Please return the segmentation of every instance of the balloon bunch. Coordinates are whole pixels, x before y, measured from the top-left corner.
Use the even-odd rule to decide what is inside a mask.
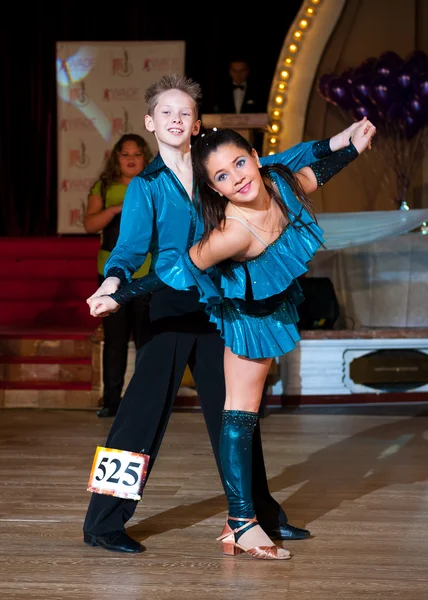
[[[330,73],[321,76],[318,82],[318,91],[325,100],[352,115],[356,121],[365,116],[376,125],[378,138],[385,151],[385,158],[395,171],[397,182],[397,203],[405,202],[413,171],[423,151],[428,146],[428,56],[424,51],[416,50],[403,59],[393,51],[386,51],[378,57],[371,57],[355,68],[348,69],[340,74]]]

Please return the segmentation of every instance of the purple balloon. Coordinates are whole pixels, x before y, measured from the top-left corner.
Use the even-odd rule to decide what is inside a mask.
[[[405,60],[404,65],[412,74],[425,74],[428,70],[428,56],[424,51],[420,50],[415,50],[408,55]]]
[[[428,126],[428,54],[419,50],[410,53],[404,60],[396,53],[392,51],[383,52],[379,57],[369,57],[354,69],[348,68],[339,75],[331,72],[321,76],[318,82],[318,91],[325,100],[345,110],[350,111],[356,120],[366,117],[380,128],[385,125],[386,135],[394,123],[400,127],[403,135],[409,140],[423,127]]]
[[[367,117],[375,126],[379,118],[379,115],[375,108],[372,104],[362,103],[357,103],[351,110],[353,117],[358,121],[365,117]]]
[[[350,86],[347,80],[341,77],[334,77],[329,83],[329,97],[332,102],[345,110],[349,110],[354,104],[350,89]]]
[[[414,78],[412,75],[412,72],[410,68],[406,67],[406,65],[403,65],[403,66],[399,71],[397,75],[397,82],[398,84],[402,89],[407,90],[411,88],[412,82]]]
[[[329,85],[331,80],[337,76],[333,73],[328,73],[323,75],[319,78],[318,85],[318,89],[320,94],[325,100],[330,101],[331,101],[329,95]]]
[[[403,125],[404,134],[407,139],[412,139],[419,131],[423,125],[422,119],[417,116],[407,113],[404,118]]]
[[[352,83],[354,76],[355,71],[351,68],[350,68],[346,70],[340,76],[350,84],[352,84]]]
[[[356,101],[365,103],[364,102],[370,99],[371,88],[370,81],[368,75],[363,75],[355,77],[351,85],[351,91],[353,96]]]
[[[423,106],[421,101],[417,98],[413,98],[408,102],[408,107],[409,113],[414,114],[421,114],[423,109]]]
[[[406,107],[406,111],[410,116],[415,118],[420,121],[422,125],[428,124],[428,100],[424,99],[414,96],[407,102]]]
[[[397,92],[396,88],[391,80],[383,77],[379,77],[374,80],[370,97],[372,101],[376,104],[381,111],[386,111],[392,104],[394,102],[400,99],[399,95]]]
[[[404,102],[400,100],[393,102],[386,112],[385,115],[385,121],[390,124],[397,123],[403,131],[403,132],[408,140],[415,135],[419,129],[427,123],[428,111],[424,107],[423,103],[416,97],[414,97]]]
[[[404,134],[407,139],[413,138],[426,123],[426,119],[422,108],[422,104],[418,98],[412,98],[411,101],[406,102],[403,106],[402,112],[399,120]]]
[[[416,80],[414,88],[417,96],[422,99],[428,99],[428,74],[423,76],[422,76],[417,80]]]
[[[374,66],[374,75],[380,77],[389,78],[398,68],[402,66],[403,60],[398,54],[392,51],[387,51],[380,55],[377,62]]]

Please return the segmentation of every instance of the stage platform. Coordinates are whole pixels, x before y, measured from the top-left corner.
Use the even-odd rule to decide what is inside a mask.
[[[1,599],[8,600],[115,600],[119,598],[169,600],[204,600],[281,598],[287,600],[426,600],[428,587],[427,438],[428,412],[411,406],[375,410],[369,407],[335,410],[316,408],[270,414],[261,424],[270,490],[285,509],[292,523],[310,528],[313,538],[282,544],[294,554],[290,561],[260,561],[246,556],[224,557],[217,539],[226,517],[226,503],[201,413],[173,412],[157,462],[128,531],[146,547],[142,554],[127,556],[83,545],[82,526],[89,499],[86,489],[95,446],[104,444],[111,420],[99,420],[92,411],[16,410],[0,411],[0,449],[0,558]]]
[[[428,327],[386,327],[384,328],[369,328],[301,331],[301,340],[294,351],[277,359],[277,375],[272,381],[271,393],[286,402],[304,404],[336,404],[406,402],[426,401],[428,389]]]
[[[278,359],[271,368],[268,392],[265,403],[265,408],[279,408],[288,406],[411,403],[426,402],[428,385],[424,383],[409,389],[378,390],[355,383],[350,376],[352,360],[380,350],[409,350],[428,355],[428,330],[420,328],[398,328],[394,330],[375,330],[301,331],[302,340],[293,352]],[[0,408],[28,408],[95,409],[100,405],[102,393],[102,326],[95,330],[51,325],[44,328],[1,329],[0,336]],[[176,409],[201,409],[191,374],[187,368],[175,405]],[[130,341],[124,392],[132,376],[136,357],[134,344]]]

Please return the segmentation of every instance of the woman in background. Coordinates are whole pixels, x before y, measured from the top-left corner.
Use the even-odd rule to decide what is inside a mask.
[[[118,239],[123,201],[128,183],[145,168],[152,158],[148,144],[141,136],[134,134],[125,134],[115,144],[98,179],[89,192],[88,202],[84,220],[85,231],[90,234],[101,233],[101,242],[97,262],[99,286],[104,280],[104,265]],[[103,354],[103,405],[97,413],[99,417],[111,417],[116,415],[121,398],[127,364],[128,344],[132,334],[137,351],[149,336],[149,317],[148,313],[150,294],[144,294],[128,303],[124,309],[103,320],[104,341]],[[149,271],[150,255],[143,265],[132,277],[137,278],[144,276]]]

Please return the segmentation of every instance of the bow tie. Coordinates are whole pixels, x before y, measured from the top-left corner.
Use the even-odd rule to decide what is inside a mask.
[[[245,90],[245,86],[242,84],[233,84],[233,89],[238,89]]]

